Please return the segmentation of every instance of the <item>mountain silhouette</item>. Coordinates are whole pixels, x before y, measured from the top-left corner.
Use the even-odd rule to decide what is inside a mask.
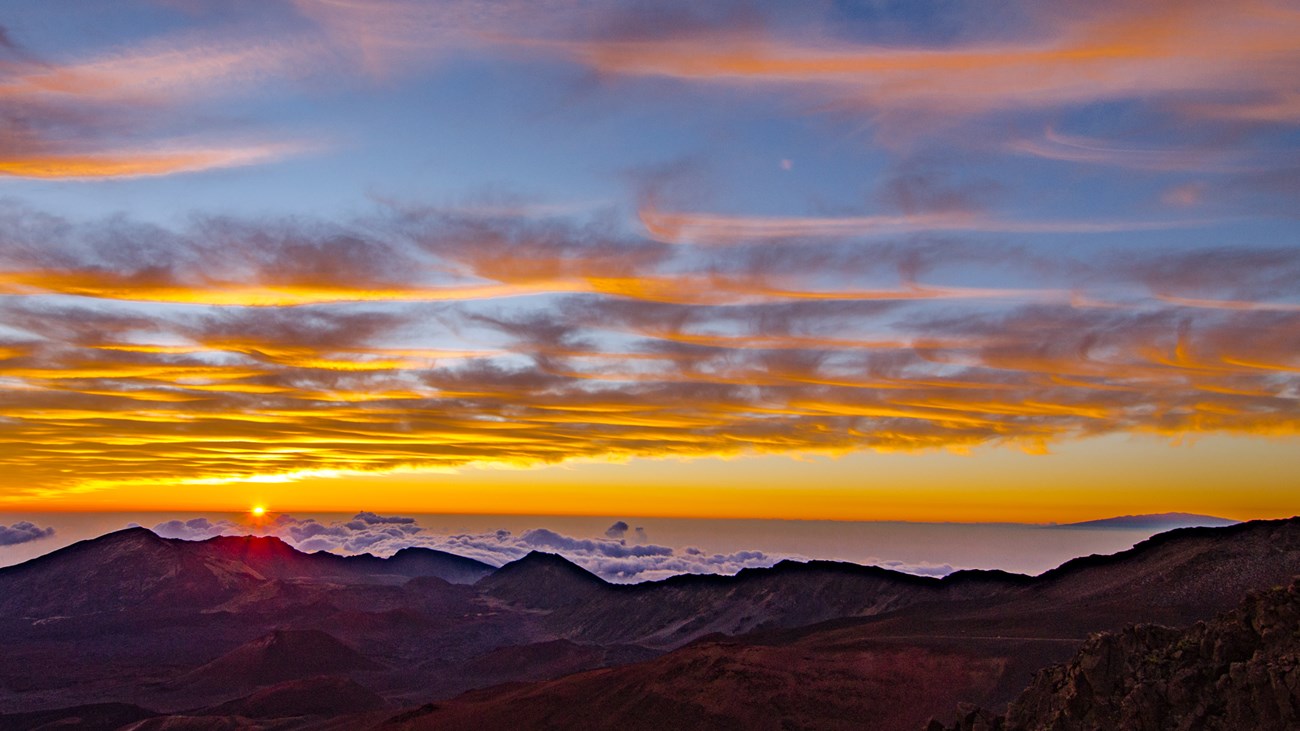
[[[1128,515],[1073,523],[1060,524],[1053,527],[1091,529],[1103,528],[1165,531],[1185,527],[1221,527],[1235,524],[1239,521],[1214,516],[1175,512],[1155,514]]]

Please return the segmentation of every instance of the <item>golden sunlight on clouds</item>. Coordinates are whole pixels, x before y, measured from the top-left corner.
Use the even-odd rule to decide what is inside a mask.
[[[251,504],[274,505],[282,512],[355,510],[359,500],[382,509],[443,513],[489,513],[803,519],[1040,522],[1083,519],[1111,513],[1118,504],[1137,512],[1158,513],[1173,504],[1195,512],[1240,518],[1289,516],[1292,512],[1293,474],[1300,469],[1300,455],[1286,441],[1207,436],[1176,447],[1150,437],[1123,436],[1081,440],[1054,445],[1050,458],[999,447],[977,447],[972,456],[947,451],[926,453],[866,453],[833,458],[750,457],[742,459],[673,459],[587,460],[549,467],[522,469],[486,466],[455,470],[402,470],[383,474],[337,473],[332,476],[303,476],[292,482],[227,482],[216,492],[164,483],[122,483],[109,490],[54,496],[42,502],[51,509],[170,509],[229,511]],[[1239,459],[1267,467],[1255,471],[1249,484],[1240,481]],[[1144,490],[1131,489],[1134,473],[1144,479]],[[811,470],[821,476],[814,485],[806,477]]]
[[[177,118],[213,116],[203,108],[214,101],[242,96],[275,80],[295,77],[296,70],[320,65],[325,49],[312,40],[295,40],[214,42],[203,37],[182,35],[114,49],[84,60],[53,62],[23,52],[6,60],[0,47],[0,101],[10,110],[0,142],[0,176],[27,178],[85,180],[120,177],[159,176],[265,163],[320,147],[300,142],[217,143],[210,133],[188,129],[182,138],[163,130]]]
[[[1300,437],[1300,248],[1295,237],[1300,11],[1270,0],[1008,5],[786,4],[296,0],[290,3],[155,5],[123,16],[116,5],[17,13],[0,28],[0,468],[0,504],[102,507],[111,502],[228,509],[394,509],[568,511],[801,517],[1048,516],[1100,495],[1124,503],[1114,472],[1099,464],[1122,439],[1273,445]],[[1167,457],[1148,497],[1158,513],[1184,483],[1204,512],[1250,511],[1202,489],[1225,474]],[[967,479],[959,451],[1018,475],[1046,475],[1026,453],[1069,452],[1060,493],[1025,483],[1002,489],[997,468]],[[817,491],[782,466],[801,458],[818,462]],[[1271,465],[1288,463],[1269,448],[1237,449]],[[299,157],[266,173],[213,174]],[[717,465],[755,490],[738,500]],[[1250,498],[1278,505],[1276,479]],[[439,504],[416,488],[434,481]]]
[[[525,467],[573,461],[966,449],[997,443],[1037,452],[1077,438],[1118,433],[1297,435],[1293,373],[1299,372],[1300,309],[1243,283],[1300,270],[1295,250],[1241,250],[1228,261],[1173,251],[1097,265],[1092,275],[1070,263],[1058,277],[1091,300],[1006,284],[1049,273],[1044,262],[986,246],[952,248],[988,286],[926,285],[942,271],[893,246],[833,240],[798,247],[799,275],[767,243],[726,247],[668,244],[517,219],[462,221],[450,214],[387,221],[383,238],[312,224],[231,222],[184,231],[155,230],[120,249],[80,247],[77,230],[57,221],[61,237],[45,237],[28,212],[13,210],[33,245],[12,237],[0,261],[17,296],[0,303],[7,331],[0,349],[0,467],[24,475],[8,499],[37,500],[127,484],[293,483],[312,475],[380,473],[497,464]],[[250,283],[277,282],[337,294],[318,306],[235,300],[223,282],[237,271]],[[628,250],[627,286],[541,286],[525,268],[492,264],[519,250],[544,263],[542,278],[599,279],[618,271],[606,248],[617,245]],[[496,299],[418,297],[434,274],[442,288],[501,288]],[[407,302],[366,301],[380,280],[412,295]],[[840,291],[832,284],[846,276],[882,281],[880,291]],[[1199,298],[1256,306],[1198,307]],[[446,272],[463,272],[478,285],[448,280]],[[1087,292],[1087,281],[1106,281],[1105,291]],[[113,287],[99,290],[94,278],[113,278]]]
[[[278,145],[264,145],[256,147],[240,148],[147,151],[126,151],[79,155],[47,155],[28,157],[0,154],[0,176],[36,178],[80,179],[151,176],[257,164],[281,158],[294,152],[296,146]]]
[[[1140,97],[1168,97],[1171,101],[1209,91],[1229,91],[1252,99],[1244,104],[1184,106],[1188,113],[1295,121],[1295,88],[1275,70],[1300,58],[1295,38],[1300,31],[1300,13],[1282,4],[1259,0],[1228,5],[1206,0],[1162,1],[1133,4],[1098,4],[1085,10],[1043,10],[1049,21],[1032,37],[1019,41],[987,41],[945,46],[853,45],[822,38],[813,43],[801,43],[743,31],[686,32],[650,38],[565,40],[535,39],[515,40],[545,52],[566,56],[606,74],[656,76],[718,83],[796,85],[837,95],[846,104],[893,112],[928,111],[937,115],[956,115]]]

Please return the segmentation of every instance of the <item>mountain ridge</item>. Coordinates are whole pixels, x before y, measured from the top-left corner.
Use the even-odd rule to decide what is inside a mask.
[[[930,715],[951,713],[960,701],[995,708],[1020,694],[1034,671],[1068,659],[1094,633],[1141,622],[1182,625],[1234,606],[1247,590],[1265,588],[1300,574],[1300,518],[1168,531],[1115,554],[1080,557],[1037,576],[978,570],[928,577],[837,561],[788,561],[727,576],[696,574],[634,584],[612,584],[561,556],[535,551],[466,585],[420,574],[444,557],[417,548],[386,559],[303,553],[274,537],[231,537],[197,542],[162,538],[142,529],[115,532],[0,571],[0,627],[11,662],[0,664],[0,712],[19,713],[109,703],[158,710],[144,728],[184,728],[189,716],[230,719],[236,694],[256,698],[259,715],[294,706],[312,689],[332,686],[309,680],[326,672],[349,699],[319,706],[339,721],[260,720],[248,728],[366,728],[395,717],[392,728],[482,728],[488,720],[525,728],[554,725],[580,707],[593,728],[650,729],[630,709],[649,709],[691,727],[846,728],[869,711],[877,728],[916,731]],[[301,652],[275,650],[275,636],[305,638]],[[123,706],[106,705],[103,714],[122,714]]]
[[[960,700],[994,706],[1014,699],[1034,671],[1067,658],[1094,632],[1119,629],[1129,623],[1200,621],[1235,604],[1247,590],[1269,587],[1300,574],[1300,517],[1220,528],[1190,528],[1155,537],[1119,554],[1079,558],[1043,575],[1013,579],[1007,593],[975,598],[930,596],[927,601],[884,607],[874,615],[839,618],[786,629],[773,626],[741,635],[703,637],[647,662],[584,672],[552,680],[477,691],[412,715],[397,717],[383,729],[395,731],[454,730],[484,727],[559,728],[580,708],[583,728],[631,730],[655,728],[648,715],[632,711],[652,709],[682,728],[780,729],[785,728],[860,728],[867,718],[871,728],[916,731],[933,715],[951,713]],[[641,621],[635,611],[623,606],[618,616],[631,625]]]

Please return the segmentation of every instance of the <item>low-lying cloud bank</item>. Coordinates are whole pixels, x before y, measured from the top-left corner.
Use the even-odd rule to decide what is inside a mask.
[[[28,521],[19,521],[8,526],[0,525],[0,546],[8,546],[21,544],[54,536],[55,531],[53,527],[40,527]]]
[[[314,519],[280,515],[264,526],[250,526],[226,520],[193,519],[188,521],[172,520],[157,524],[153,529],[161,537],[200,540],[220,535],[275,535],[302,551],[329,551],[342,554],[369,553],[385,557],[407,547],[429,547],[499,566],[536,551],[558,554],[609,581],[625,583],[655,580],[686,573],[733,574],[745,568],[769,567],[789,557],[800,561],[803,557],[752,550],[712,554],[695,547],[678,548],[650,543],[644,529],[619,520],[603,533],[603,537],[573,537],[542,527],[515,533],[509,530],[444,535],[427,532],[414,518],[361,512],[349,520],[323,523]],[[882,567],[920,575],[943,576],[955,570],[951,565],[913,564],[895,560],[874,561]]]

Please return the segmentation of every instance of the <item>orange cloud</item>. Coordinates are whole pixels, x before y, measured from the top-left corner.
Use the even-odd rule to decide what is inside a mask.
[[[1194,250],[1133,253],[1084,271],[1074,262],[1053,275],[1070,288],[1034,290],[1014,286],[1018,268],[1040,278],[1048,265],[999,248],[946,245],[918,258],[916,248],[881,245],[731,248],[663,244],[549,221],[542,229],[519,217],[402,216],[357,227],[306,222],[208,220],[178,232],[109,221],[84,227],[10,208],[0,263],[8,296],[0,305],[0,469],[22,481],[8,499],[27,499],[130,482],[218,483],[343,472],[378,472],[500,464],[523,466],[577,460],[962,448],[997,442],[1033,450],[1076,436],[1128,432],[1296,435],[1300,430],[1294,406],[1300,317],[1293,295],[1300,259],[1291,248],[1244,248],[1219,257]],[[956,258],[983,272],[986,287],[923,285],[915,281],[935,276],[928,261]],[[833,284],[889,274],[897,285],[837,291]],[[252,297],[279,288],[296,296],[276,302]],[[1109,301],[1127,291],[1113,307],[1075,306],[1078,301]],[[481,297],[488,292],[531,298],[517,303]],[[87,233],[124,245],[84,246]],[[401,293],[401,298],[367,298],[373,292]],[[220,294],[241,279],[249,289]],[[523,262],[495,263],[529,251]]]
[[[258,146],[205,149],[176,149],[160,151],[132,150],[79,155],[67,154],[34,155],[30,156],[0,155],[0,176],[52,179],[83,179],[154,176],[257,164],[281,158],[296,151],[300,146],[267,144]]]
[[[195,114],[201,104],[265,87],[269,80],[291,78],[301,69],[320,67],[307,61],[323,57],[329,50],[318,42],[293,40],[217,42],[198,36],[178,36],[122,47],[89,59],[50,63],[24,55],[0,65],[0,102],[7,106],[6,133],[0,141],[0,176],[72,180],[165,175],[264,163],[309,150],[303,143],[205,141],[203,132],[181,140],[160,131]],[[141,136],[163,138],[157,142],[142,145],[137,141]]]
[[[1276,121],[1295,121],[1295,90],[1281,69],[1295,68],[1300,58],[1294,39],[1300,31],[1300,13],[1264,0],[1227,5],[1201,1],[1101,5],[1089,12],[1039,16],[1040,23],[1023,31],[1023,40],[970,42],[951,46],[913,47],[852,44],[826,37],[793,42],[754,32],[688,30],[649,38],[600,38],[565,40],[511,38],[508,42],[568,58],[610,75],[666,77],[717,83],[782,85],[804,93],[823,92],[882,114],[922,111],[937,114],[977,114],[1009,109],[1028,109],[1125,99],[1167,98],[1188,103],[1232,95],[1235,101],[1212,100],[1213,106],[1185,106],[1186,111]]]
[[[62,64],[35,62],[15,64],[0,82],[0,97],[15,103],[53,103],[63,100],[110,104],[132,103],[143,104],[171,103],[180,98],[233,90],[239,86],[289,74],[306,60],[320,55],[322,49],[308,42],[259,42],[254,41],[211,43],[199,37],[177,36],[164,41],[152,41],[114,51],[91,59]]]

